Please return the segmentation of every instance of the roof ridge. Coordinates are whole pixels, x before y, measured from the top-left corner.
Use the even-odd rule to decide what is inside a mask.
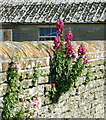
[[[66,3],[70,3],[68,4],[73,3],[78,3],[82,2],[80,3],[86,2],[90,3],[97,2],[106,2],[106,0],[19,0],[21,1],[17,0],[13,1],[15,0],[7,0],[9,1],[5,0],[0,0],[0,4],[5,4],[3,5],[7,4],[6,5],[8,4],[15,5],[19,4],[17,5],[24,4],[30,5],[35,3],[36,4],[46,4],[44,3],[49,4],[53,4],[51,3],[55,4]]]

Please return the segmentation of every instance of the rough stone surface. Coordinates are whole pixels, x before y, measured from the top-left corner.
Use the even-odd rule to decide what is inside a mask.
[[[1,57],[0,61],[0,65],[3,67],[0,66],[0,114],[2,110],[2,99],[6,92],[7,86],[6,79],[7,81],[6,75],[6,71],[8,68],[8,63],[11,61],[13,53],[12,48],[14,51],[14,49],[19,53],[21,60],[21,68],[19,71],[20,76],[20,80],[24,89],[23,92],[23,97],[26,96],[30,98],[37,94],[42,98],[43,105],[42,106],[38,113],[38,118],[64,118],[64,119],[65,120],[65,118],[84,118],[86,120],[86,118],[104,118],[104,108],[104,104],[106,105],[105,100],[106,102],[106,96],[104,100],[104,94],[106,95],[106,92],[104,86],[104,71],[104,59],[101,58],[103,58],[102,53],[106,54],[106,50],[105,52],[101,47],[100,51],[97,50],[97,46],[91,48],[91,46],[87,48],[89,59],[89,60],[92,64],[93,68],[92,67],[93,72],[93,76],[91,81],[86,85],[83,84],[85,80],[86,71],[83,72],[81,78],[80,76],[76,84],[76,88],[74,88],[70,90],[63,94],[62,95],[59,99],[59,100],[58,104],[50,104],[50,100],[48,98],[49,92],[51,88],[49,81],[50,63],[50,59],[53,55],[53,53],[52,44],[48,42],[39,45],[38,46],[36,42],[13,43],[11,42],[5,42],[1,44],[2,49],[0,49],[0,54],[4,53]],[[40,70],[42,75],[39,79],[38,81],[38,85],[34,87],[32,85],[32,81],[34,72],[34,68],[38,63],[42,63],[41,64]],[[75,48],[79,47],[80,42],[74,42],[75,44]],[[88,43],[86,42],[85,46],[89,46],[90,45],[89,41]]]

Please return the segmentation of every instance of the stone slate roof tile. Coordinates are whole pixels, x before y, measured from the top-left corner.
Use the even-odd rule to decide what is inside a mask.
[[[19,23],[23,22],[28,23],[30,22],[35,23],[54,23],[58,20],[60,19],[65,20],[63,21],[67,23],[74,22],[78,22],[76,23],[83,22],[95,22],[104,21],[106,20],[105,15],[106,10],[106,6],[105,2],[81,2],[79,3],[71,3],[69,4],[65,3],[53,4],[49,4],[43,3],[45,4],[40,4],[34,3],[30,5],[22,4],[18,5],[4,4],[0,5],[0,22],[21,22]]]

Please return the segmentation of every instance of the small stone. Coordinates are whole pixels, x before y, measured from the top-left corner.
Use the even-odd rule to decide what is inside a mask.
[[[29,88],[29,86],[32,86],[32,80],[26,80],[22,81],[22,87],[25,88]]]
[[[7,90],[8,84],[6,83],[4,83],[0,85],[0,96],[1,96],[5,95]]]

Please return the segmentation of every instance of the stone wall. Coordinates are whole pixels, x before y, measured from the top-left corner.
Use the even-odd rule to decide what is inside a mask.
[[[49,100],[48,96],[51,86],[49,82],[50,62],[50,60],[53,56],[52,42],[39,42],[41,43],[33,42],[1,42],[0,45],[0,113],[2,112],[2,108],[3,96],[5,95],[7,86],[6,80],[7,80],[6,76],[6,72],[8,68],[8,63],[12,61],[11,60],[13,57],[14,53],[18,52],[20,56],[21,68],[22,69],[18,71],[21,77],[21,82],[24,88],[23,95],[32,97],[38,93],[38,94],[42,99],[43,104],[41,108],[38,113],[38,118],[104,118],[104,62],[106,54],[106,52],[104,48],[105,42],[101,41],[96,42],[90,41],[88,42],[81,41],[77,42],[73,42],[75,46],[75,48],[78,48],[79,44],[82,43],[86,46],[88,52],[87,56],[89,60],[90,63],[92,63],[93,69],[92,67],[93,72],[93,76],[91,81],[86,85],[84,85],[86,71],[83,72],[82,77],[80,77],[76,84],[77,87],[70,90],[64,94],[59,98],[59,100],[58,104],[52,104]],[[40,70],[42,74],[42,75],[39,79],[38,84],[36,87],[32,87],[32,80],[34,71],[33,67],[34,68],[37,63],[41,64]]]

